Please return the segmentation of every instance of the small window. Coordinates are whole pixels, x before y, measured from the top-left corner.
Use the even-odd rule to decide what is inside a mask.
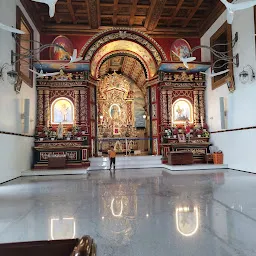
[[[16,12],[16,22],[17,28],[25,32],[25,34],[23,35],[18,35],[18,43],[16,46],[16,53],[19,54],[23,54],[27,55],[28,54],[28,50],[33,50],[33,31],[29,23],[18,6],[17,5]],[[27,69],[32,68],[33,63],[32,59],[25,58],[23,61],[21,56],[16,58],[21,60],[20,61],[16,63],[16,69],[19,74],[19,75],[23,81],[31,87],[33,87],[33,74]]]
[[[219,29],[215,34],[211,37],[210,42],[211,47],[217,44],[219,44],[213,48],[220,52],[227,52],[228,56],[232,57],[233,53],[232,48],[232,37],[231,26],[227,24],[227,22],[226,21]],[[227,69],[231,70],[228,73],[214,77],[212,79],[212,89],[215,89],[225,84],[226,80],[229,76],[233,76],[233,65],[232,63],[228,63],[226,62],[228,61],[224,60],[222,61],[218,61],[212,71],[216,73]],[[219,59],[220,58],[218,58],[212,54],[211,57],[212,64]]]

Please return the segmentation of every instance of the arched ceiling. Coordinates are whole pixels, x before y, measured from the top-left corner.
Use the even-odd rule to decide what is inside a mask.
[[[103,78],[106,74],[111,73],[115,71],[119,73],[119,72],[132,79],[144,94],[146,93],[146,89],[144,85],[146,81],[146,73],[142,63],[137,59],[131,56],[124,55],[114,56],[106,59],[102,64],[99,70],[99,76]]]
[[[156,73],[158,68],[150,52],[148,52],[145,48],[138,44],[138,43],[126,40],[118,40],[106,44],[98,50],[96,54],[93,57],[91,61],[91,72],[92,76],[96,77],[97,67],[101,61],[103,59],[109,54],[112,52],[121,51],[129,52],[133,55],[137,56],[145,62],[146,68],[149,72],[149,77],[153,77]]]

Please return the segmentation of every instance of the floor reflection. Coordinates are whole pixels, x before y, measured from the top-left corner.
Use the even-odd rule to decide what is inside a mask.
[[[119,171],[115,173],[103,172],[96,172],[87,177],[81,176],[38,177],[22,178],[0,186],[0,242],[7,242],[58,239],[80,237],[87,234],[94,238],[98,246],[98,256],[105,255],[117,256],[124,255],[162,256],[171,255],[198,255],[217,256],[240,255],[245,256],[256,255],[254,236],[256,219],[255,200],[252,192],[255,187],[256,176],[232,171],[216,173],[192,174],[172,174],[162,169],[135,170]]]

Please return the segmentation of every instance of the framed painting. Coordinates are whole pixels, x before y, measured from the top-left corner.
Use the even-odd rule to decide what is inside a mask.
[[[50,59],[53,60],[69,60],[73,53],[73,45],[71,41],[71,40],[64,36],[59,36],[55,38],[52,43],[55,44],[59,45],[65,48],[67,50],[65,51],[58,47],[51,47],[50,50]]]
[[[51,123],[54,124],[62,123],[63,124],[73,124],[74,122],[74,108],[73,104],[69,99],[65,98],[58,98],[52,103],[51,112]]]
[[[178,57],[172,53],[174,52],[179,56],[186,57],[190,57],[190,54],[191,48],[189,44],[186,40],[182,39],[176,39],[171,46],[171,50],[170,55],[172,61],[180,61]]]
[[[172,113],[173,123],[176,124],[180,123],[184,123],[188,121],[189,123],[193,123],[193,108],[191,102],[186,99],[182,98],[177,100],[176,100],[173,105],[173,109]]]
[[[179,143],[185,143],[186,141],[185,135],[183,134],[178,134],[178,139]]]

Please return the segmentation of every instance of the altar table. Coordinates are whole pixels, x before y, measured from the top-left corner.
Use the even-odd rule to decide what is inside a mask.
[[[48,161],[49,157],[54,156],[60,155],[64,157],[66,155],[66,162],[65,166],[68,168],[79,168],[91,165],[90,164],[88,159],[89,157],[89,152],[90,146],[84,145],[84,141],[74,140],[57,140],[53,141],[48,140],[44,141],[36,141],[34,148],[34,169],[41,169],[48,168]]]

